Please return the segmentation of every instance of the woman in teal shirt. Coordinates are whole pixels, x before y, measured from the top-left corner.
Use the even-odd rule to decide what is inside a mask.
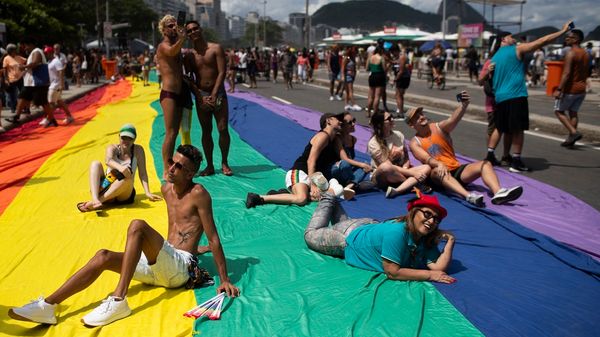
[[[445,273],[451,261],[455,239],[452,234],[438,228],[440,221],[447,215],[447,211],[441,206],[435,196],[422,195],[407,204],[408,215],[380,222],[369,218],[350,219],[331,192],[323,192],[319,203],[305,231],[304,238],[309,248],[323,254],[345,258],[349,265],[363,269],[386,273],[388,278],[395,280],[409,280],[432,281],[444,283],[452,283],[456,280]],[[437,244],[441,240],[447,241],[442,252],[438,251]]]

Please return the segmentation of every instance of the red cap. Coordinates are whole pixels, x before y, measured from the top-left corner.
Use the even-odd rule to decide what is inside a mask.
[[[408,212],[414,207],[428,207],[437,211],[440,219],[441,220],[447,216],[447,210],[441,206],[436,196],[425,195],[423,193],[420,197],[409,202],[407,206]]]
[[[53,53],[54,51],[53,47],[51,46],[45,46],[44,51],[44,53]]]

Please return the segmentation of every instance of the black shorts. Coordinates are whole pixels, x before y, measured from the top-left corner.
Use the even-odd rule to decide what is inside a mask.
[[[25,86],[19,95],[19,98],[28,101],[33,102],[34,105],[38,106],[42,106],[48,104],[48,92],[49,86],[45,86],[31,87]]]
[[[397,90],[398,89],[406,89],[409,87],[411,78],[409,77],[401,77],[395,82]]]
[[[451,171],[449,171],[450,175],[456,179],[461,185],[465,185],[465,184],[461,179],[460,177],[465,168],[466,168],[467,164],[464,164]]]
[[[114,202],[115,204],[120,205],[132,204],[135,200],[136,192],[135,188],[133,188],[131,193],[128,199],[120,201],[116,200]]]
[[[368,81],[369,87],[385,87],[386,85],[386,74],[383,72],[374,72],[369,76]]]
[[[495,123],[495,111],[490,111],[492,112],[488,112],[487,117],[488,124],[487,128],[487,132],[488,136],[491,136],[493,132],[496,128]]]
[[[528,101],[527,97],[517,97],[519,98],[510,99],[496,104],[495,117],[494,121],[497,129],[503,133],[512,133],[530,129],[529,128],[529,116]]]

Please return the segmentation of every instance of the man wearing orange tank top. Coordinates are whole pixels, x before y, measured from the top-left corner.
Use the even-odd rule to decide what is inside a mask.
[[[566,147],[572,147],[576,142],[582,138],[582,134],[577,131],[578,119],[577,113],[586,96],[586,81],[589,74],[589,69],[590,65],[589,58],[589,54],[579,45],[583,39],[583,32],[578,29],[572,29],[565,37],[565,44],[572,48],[567,54],[564,60],[564,68],[560,84],[554,93],[555,103],[554,107],[556,116],[569,132],[569,134],[565,141],[559,145]]]
[[[504,204],[518,199],[524,191],[520,185],[507,189],[500,186],[497,176],[491,163],[486,160],[463,164],[459,163],[455,154],[450,134],[456,127],[464,115],[470,102],[470,97],[465,90],[460,94],[461,104],[450,117],[438,123],[434,123],[424,116],[422,107],[412,108],[407,112],[405,120],[411,128],[415,129],[416,135],[410,140],[410,148],[415,158],[432,168],[430,179],[436,184],[441,186],[450,192],[457,194],[463,197],[470,203],[480,207],[485,207],[483,195],[468,191],[463,187],[481,177],[484,183],[494,195],[491,200],[493,204]]]

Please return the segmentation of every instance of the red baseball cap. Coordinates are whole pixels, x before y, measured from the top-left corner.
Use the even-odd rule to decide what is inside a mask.
[[[409,202],[407,206],[408,212],[414,207],[428,207],[437,211],[440,219],[441,220],[447,216],[447,210],[441,206],[437,198],[437,197],[429,195],[422,194],[420,197]]]
[[[51,46],[45,46],[44,51],[44,53],[53,53],[54,51],[53,47]]]

